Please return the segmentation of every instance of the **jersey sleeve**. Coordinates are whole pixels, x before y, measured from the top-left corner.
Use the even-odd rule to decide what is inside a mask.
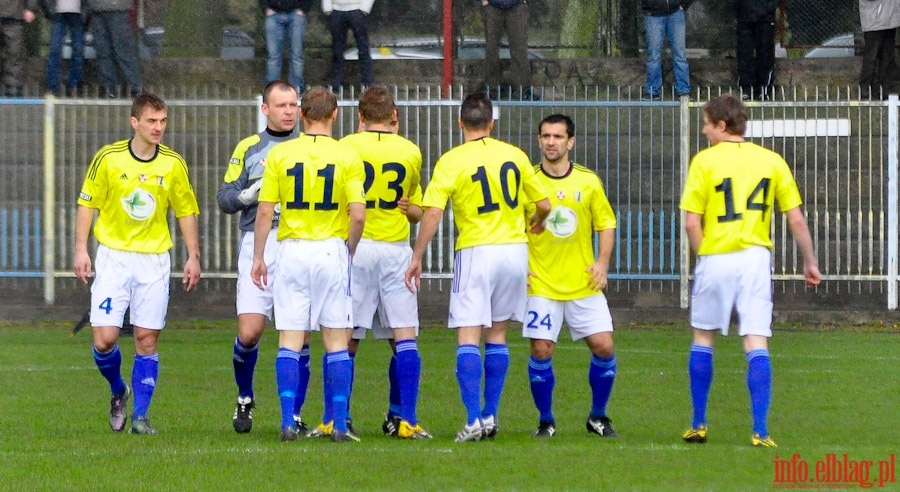
[[[277,203],[281,202],[279,178],[279,170],[281,166],[282,157],[279,151],[280,144],[272,148],[268,153],[258,200],[260,202],[266,202]]]
[[[523,188],[529,201],[533,203],[548,198],[548,193],[543,184],[536,175],[534,166],[528,160],[526,155],[518,164],[522,174]]]
[[[775,196],[779,209],[783,212],[797,207],[802,205],[802,201],[797,184],[787,163],[782,159],[777,168],[777,175],[778,180],[776,184]]]
[[[409,203],[413,205],[421,206],[423,198],[423,194],[421,182],[421,175],[422,157],[421,152],[417,146],[415,147],[416,153],[410,169],[411,178],[410,179],[410,188],[408,192]]]
[[[345,195],[347,203],[361,203],[365,204],[365,193],[364,189],[365,175],[365,169],[362,159],[356,151],[348,152],[346,169],[347,173],[345,184]]]
[[[108,179],[106,171],[106,161],[102,156],[104,153],[102,148],[95,156],[89,167],[81,190],[78,198],[77,203],[86,207],[98,209],[102,208],[106,201],[108,189]]]
[[[707,202],[707,190],[704,184],[704,174],[702,171],[702,167],[698,161],[697,157],[695,157],[689,168],[685,186],[680,203],[680,208],[686,211],[704,215]]]
[[[440,159],[435,166],[434,172],[430,181],[425,191],[421,204],[423,208],[437,208],[444,210],[451,195],[451,189],[454,180],[452,174],[441,165]]]
[[[601,180],[597,177],[592,194],[591,199],[592,225],[594,230],[599,231],[610,229],[615,229],[617,225],[616,217],[609,201],[605,193]]]
[[[178,157],[173,165],[173,179],[172,194],[169,200],[175,214],[176,218],[179,218],[194,214],[199,216],[199,208],[197,200],[189,179],[186,161]]]

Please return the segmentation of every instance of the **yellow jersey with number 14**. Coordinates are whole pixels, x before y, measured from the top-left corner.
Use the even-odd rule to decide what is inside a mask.
[[[772,248],[770,233],[775,201],[783,212],[802,205],[802,201],[795,181],[788,165],[780,155],[751,142],[730,142],[724,141],[700,151],[691,162],[685,187],[681,200],[680,208],[703,216],[703,239],[699,251],[700,255],[719,254],[740,251],[754,245]]]
[[[156,153],[151,159],[144,161],[134,156],[130,149],[130,140],[124,140],[103,147],[96,154],[90,166],[77,201],[79,205],[100,210],[94,229],[94,234],[99,243],[116,250],[156,254],[168,251],[173,246],[167,216],[170,205],[177,218],[199,213],[199,207],[188,177],[187,165],[183,157],[164,145],[158,145]]]
[[[336,237],[346,240],[349,234],[348,203],[364,203],[363,187],[364,175],[362,160],[354,149],[328,136],[302,134],[297,138],[274,146],[267,156],[259,198],[260,202],[281,203],[280,222],[277,238],[281,240],[289,238],[313,240],[323,240]]]
[[[460,249],[489,244],[527,243],[526,230],[527,224],[524,210],[525,204],[546,198],[547,194],[535,175],[533,167],[525,153],[519,148],[489,137],[484,137],[464,143],[445,153],[437,162],[431,180],[426,189],[423,199],[423,207],[445,208],[448,200],[452,202],[455,223],[459,233],[456,243],[456,249]]]
[[[557,177],[547,175],[538,164],[534,167],[536,175],[550,193],[551,211],[545,222],[546,230],[540,235],[528,233],[529,259],[529,270],[535,275],[530,279],[529,294],[560,301],[579,299],[599,293],[589,287],[590,275],[585,271],[596,259],[593,244],[593,232],[616,228],[617,223],[615,215],[604,191],[601,180],[595,173],[583,166],[573,163],[565,176]],[[535,207],[532,203],[526,207],[526,215],[534,214]]]
[[[398,207],[397,201],[404,197],[409,198],[410,204],[420,205],[422,197],[420,182],[422,159],[421,150],[414,143],[403,137],[390,132],[366,131],[349,135],[339,141],[355,148],[362,158],[365,170],[366,218],[363,238],[387,242],[405,241],[409,239],[410,227],[407,217]]]

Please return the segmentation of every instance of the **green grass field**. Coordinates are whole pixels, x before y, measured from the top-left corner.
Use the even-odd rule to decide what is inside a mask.
[[[709,412],[710,442],[705,445],[684,445],[679,436],[691,419],[686,364],[690,338],[687,326],[621,326],[616,331],[618,376],[608,411],[621,438],[603,439],[585,432],[584,423],[589,407],[587,348],[567,340],[559,345],[555,359],[557,382],[554,406],[559,434],[549,441],[530,438],[537,419],[526,381],[527,345],[514,329],[510,336],[512,362],[500,411],[500,433],[495,441],[456,444],[452,439],[466,419],[455,377],[455,346],[453,332],[437,328],[424,330],[420,339],[423,368],[419,418],[434,440],[407,442],[382,436],[380,426],[387,405],[386,371],[389,349],[384,342],[364,341],[358,358],[352,412],[362,443],[337,445],[321,439],[279,443],[279,413],[274,374],[276,335],[271,330],[264,336],[256,382],[258,404],[253,432],[239,436],[231,428],[235,391],[230,360],[234,322],[171,322],[161,338],[159,383],[149,415],[160,435],[135,436],[110,432],[107,423],[109,393],[90,356],[90,333],[68,337],[69,326],[58,323],[0,324],[0,490],[153,490],[191,491],[260,490],[480,490],[772,490],[776,455],[783,459],[798,454],[812,468],[828,454],[846,455],[852,460],[886,460],[900,448],[900,377],[900,335],[892,328],[869,327],[779,330],[772,342],[774,393],[769,425],[779,449],[750,448],[750,412],[745,380],[745,363],[738,337],[719,338]],[[304,419],[314,423],[321,414],[321,341],[314,338],[313,374]],[[124,369],[128,381],[133,351],[130,339],[123,339]],[[895,481],[885,488],[900,488]]]

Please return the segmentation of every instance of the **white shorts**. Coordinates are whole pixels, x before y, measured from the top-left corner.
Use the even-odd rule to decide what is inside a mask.
[[[160,330],[165,326],[168,306],[171,269],[171,260],[168,252],[156,254],[131,252],[112,249],[100,244],[96,252],[95,273],[91,289],[91,326],[122,326],[125,312],[131,306],[130,322],[137,327]]]
[[[372,328],[374,314],[378,312],[381,324],[385,328],[398,328],[419,327],[417,300],[416,296],[408,290],[405,283],[405,273],[411,259],[412,251],[408,242],[386,242],[363,239],[358,246],[352,264],[353,319],[355,327]]]
[[[454,277],[451,291],[448,326],[452,328],[476,326],[490,327],[492,323],[512,319],[523,322],[527,295],[528,252],[526,243],[520,244],[485,245],[457,250],[454,268]]]
[[[271,320],[273,309],[273,289],[274,281],[277,276],[276,269],[276,258],[281,243],[277,240],[277,228],[273,228],[268,236],[264,253],[264,260],[267,266],[268,282],[265,288],[261,290],[254,284],[250,273],[253,263],[254,241],[254,232],[248,230],[242,234],[239,249],[237,275],[237,289],[236,302],[237,314],[262,314]]]
[[[378,315],[374,317],[371,328],[355,327],[352,334],[352,339],[357,340],[363,340],[367,338],[367,333],[371,332],[375,340],[390,340],[395,338],[394,336],[393,329],[387,328],[381,320],[380,309]],[[418,337],[419,330],[418,325],[415,329],[415,335]]]
[[[771,253],[766,247],[753,246],[739,252],[700,256],[694,272],[691,307],[691,325],[695,328],[707,330],[721,330],[724,335],[728,334],[732,310],[736,309],[739,321],[739,336],[756,335],[771,337],[772,308]]]
[[[549,299],[537,296],[529,296],[527,301],[526,318],[523,322],[523,337],[534,339],[549,340],[556,343],[564,322],[568,323],[571,338],[576,341],[597,333],[614,331],[606,297],[602,293],[579,299],[563,301]]]
[[[350,290],[350,264],[348,250],[344,241],[338,238],[332,238],[325,240],[286,239],[282,241],[276,262],[277,278],[274,288],[275,327],[280,331],[318,331],[320,327],[344,329],[352,329],[352,302]]]

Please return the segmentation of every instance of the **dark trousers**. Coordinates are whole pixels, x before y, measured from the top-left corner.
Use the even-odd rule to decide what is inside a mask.
[[[345,68],[344,51],[346,50],[347,34],[348,29],[352,31],[357,47],[361,73],[361,85],[368,87],[374,84],[374,74],[368,35],[367,14],[360,10],[351,11],[333,11],[330,15],[330,28],[332,39],[332,52],[331,85],[333,90],[338,90],[343,83]]]
[[[898,73],[895,52],[895,37],[896,29],[889,29],[885,30],[863,32],[864,44],[859,82],[863,92],[867,94],[870,89],[873,96],[878,96],[879,89],[883,89],[885,94],[896,91]]]
[[[90,29],[93,34],[97,57],[97,64],[103,90],[109,95],[118,95],[118,80],[116,66],[120,71],[131,94],[136,95],[143,91],[142,86],[136,38],[128,10],[120,12],[95,12],[91,14]]]
[[[0,19],[0,72],[2,72],[2,83],[9,95],[18,95],[24,84],[24,62],[26,58],[25,47],[25,21],[10,19]]]
[[[484,7],[485,35],[485,63],[484,67],[485,83],[489,86],[497,86],[501,84],[500,42],[504,29],[508,38],[511,61],[511,74],[513,87],[531,87],[531,69],[528,58],[528,46],[527,37],[529,14],[527,3],[523,2],[509,9],[502,9],[489,5]]]
[[[737,50],[739,85],[744,93],[758,97],[769,95],[774,84],[775,46],[774,35],[775,21],[742,22],[737,23]]]

